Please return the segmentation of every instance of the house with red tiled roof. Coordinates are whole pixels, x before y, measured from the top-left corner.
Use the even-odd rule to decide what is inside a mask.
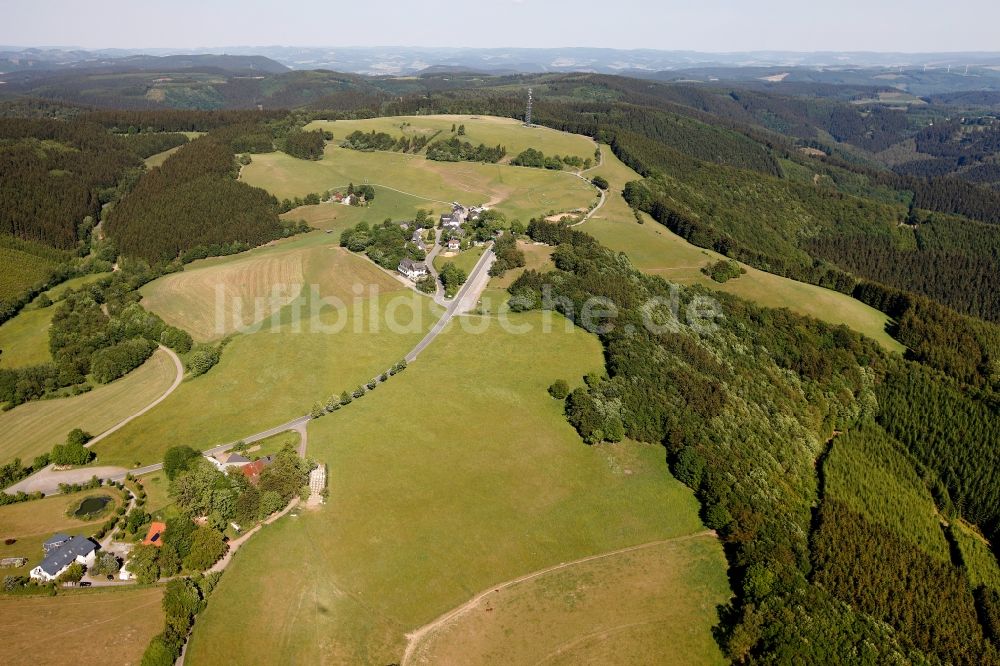
[[[273,460],[273,456],[266,456],[241,467],[241,471],[253,485],[257,485],[259,482],[259,477],[262,472]]]
[[[160,548],[163,544],[163,535],[166,529],[166,524],[162,522],[154,521],[150,526],[146,536],[141,544],[146,545],[152,545]]]

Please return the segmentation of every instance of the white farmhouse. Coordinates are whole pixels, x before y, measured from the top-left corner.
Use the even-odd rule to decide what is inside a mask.
[[[410,279],[415,281],[427,275],[428,271],[425,263],[414,261],[409,258],[404,258],[400,263],[398,267],[398,272]]]
[[[94,542],[82,536],[68,537],[62,534],[57,534],[42,545],[46,553],[41,563],[30,571],[30,577],[44,582],[48,582],[56,579],[61,575],[75,562],[90,567],[95,563],[97,546]]]

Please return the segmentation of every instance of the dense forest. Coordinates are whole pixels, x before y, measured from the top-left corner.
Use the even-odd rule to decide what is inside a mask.
[[[782,311],[765,310],[721,295],[722,314],[708,327],[682,316],[701,295],[700,289],[681,289],[640,273],[584,233],[536,220],[528,228],[533,239],[555,245],[556,271],[544,275],[528,270],[510,288],[513,308],[553,307],[602,338],[609,376],[593,377],[567,397],[566,417],[587,442],[616,441],[626,437],[665,445],[674,474],[697,492],[706,525],[717,530],[727,547],[738,600],[723,618],[725,646],[731,659],[769,662],[784,655],[806,663],[885,662],[904,659],[937,659],[954,663],[999,663],[995,647],[984,639],[970,583],[948,557],[932,517],[931,490],[940,504],[953,493],[958,514],[983,519],[986,514],[968,507],[972,493],[984,496],[979,507],[997,506],[984,487],[993,477],[982,477],[977,487],[959,485],[946,476],[977,478],[965,465],[978,465],[991,476],[1000,434],[992,432],[996,406],[955,393],[969,411],[960,423],[975,424],[986,452],[952,449],[959,459],[948,457],[946,444],[933,445],[933,432],[967,432],[954,422],[959,409],[933,396],[914,402],[911,390],[897,400],[888,397],[901,386],[896,367],[932,372],[892,357],[844,327],[832,327]],[[815,466],[831,433],[856,429],[870,440],[858,457],[864,470],[879,460],[888,477],[865,480],[848,478],[856,487],[843,490],[827,479],[827,498]],[[612,299],[619,311],[616,321],[586,319],[582,303],[594,296]],[[655,295],[679,306],[656,314],[659,331],[643,327],[642,304]],[[915,463],[942,473],[942,483],[922,490],[924,477],[907,468]],[[914,491],[917,504],[900,508],[898,488]],[[921,518],[892,517],[896,511],[918,511],[922,500],[927,513]],[[873,417],[892,425],[898,444],[871,422]],[[852,510],[839,497],[875,497]],[[899,535],[927,533],[924,544]],[[543,284],[553,291],[547,305],[542,298]],[[813,509],[817,498],[824,499],[817,515]],[[829,472],[846,469],[846,460]]]
[[[121,201],[107,218],[107,232],[124,256],[142,258],[150,262],[172,261],[181,257],[183,253],[202,247],[213,248],[215,254],[225,254],[235,247],[245,249],[282,237],[287,232],[278,219],[278,202],[263,190],[236,181],[237,169],[233,151],[227,144],[209,136],[192,141],[165,161],[163,165],[144,174],[131,193]]]
[[[73,249],[81,238],[81,226],[86,218],[96,219],[102,204],[111,200],[115,186],[126,170],[139,168],[139,158],[130,148],[96,124],[88,122],[5,118],[0,120],[0,232],[64,249]]]

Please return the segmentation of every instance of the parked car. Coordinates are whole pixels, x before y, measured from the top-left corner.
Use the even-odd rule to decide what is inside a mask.
[[[81,587],[89,587],[93,584],[92,583],[87,581],[82,581],[84,582],[80,582],[79,585]]]

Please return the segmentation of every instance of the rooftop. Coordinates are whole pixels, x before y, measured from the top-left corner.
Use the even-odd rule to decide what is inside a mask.
[[[85,557],[97,549],[97,545],[90,540],[82,536],[73,536],[48,552],[40,565],[41,569],[50,576],[55,576],[64,568],[75,561],[77,557]]]

